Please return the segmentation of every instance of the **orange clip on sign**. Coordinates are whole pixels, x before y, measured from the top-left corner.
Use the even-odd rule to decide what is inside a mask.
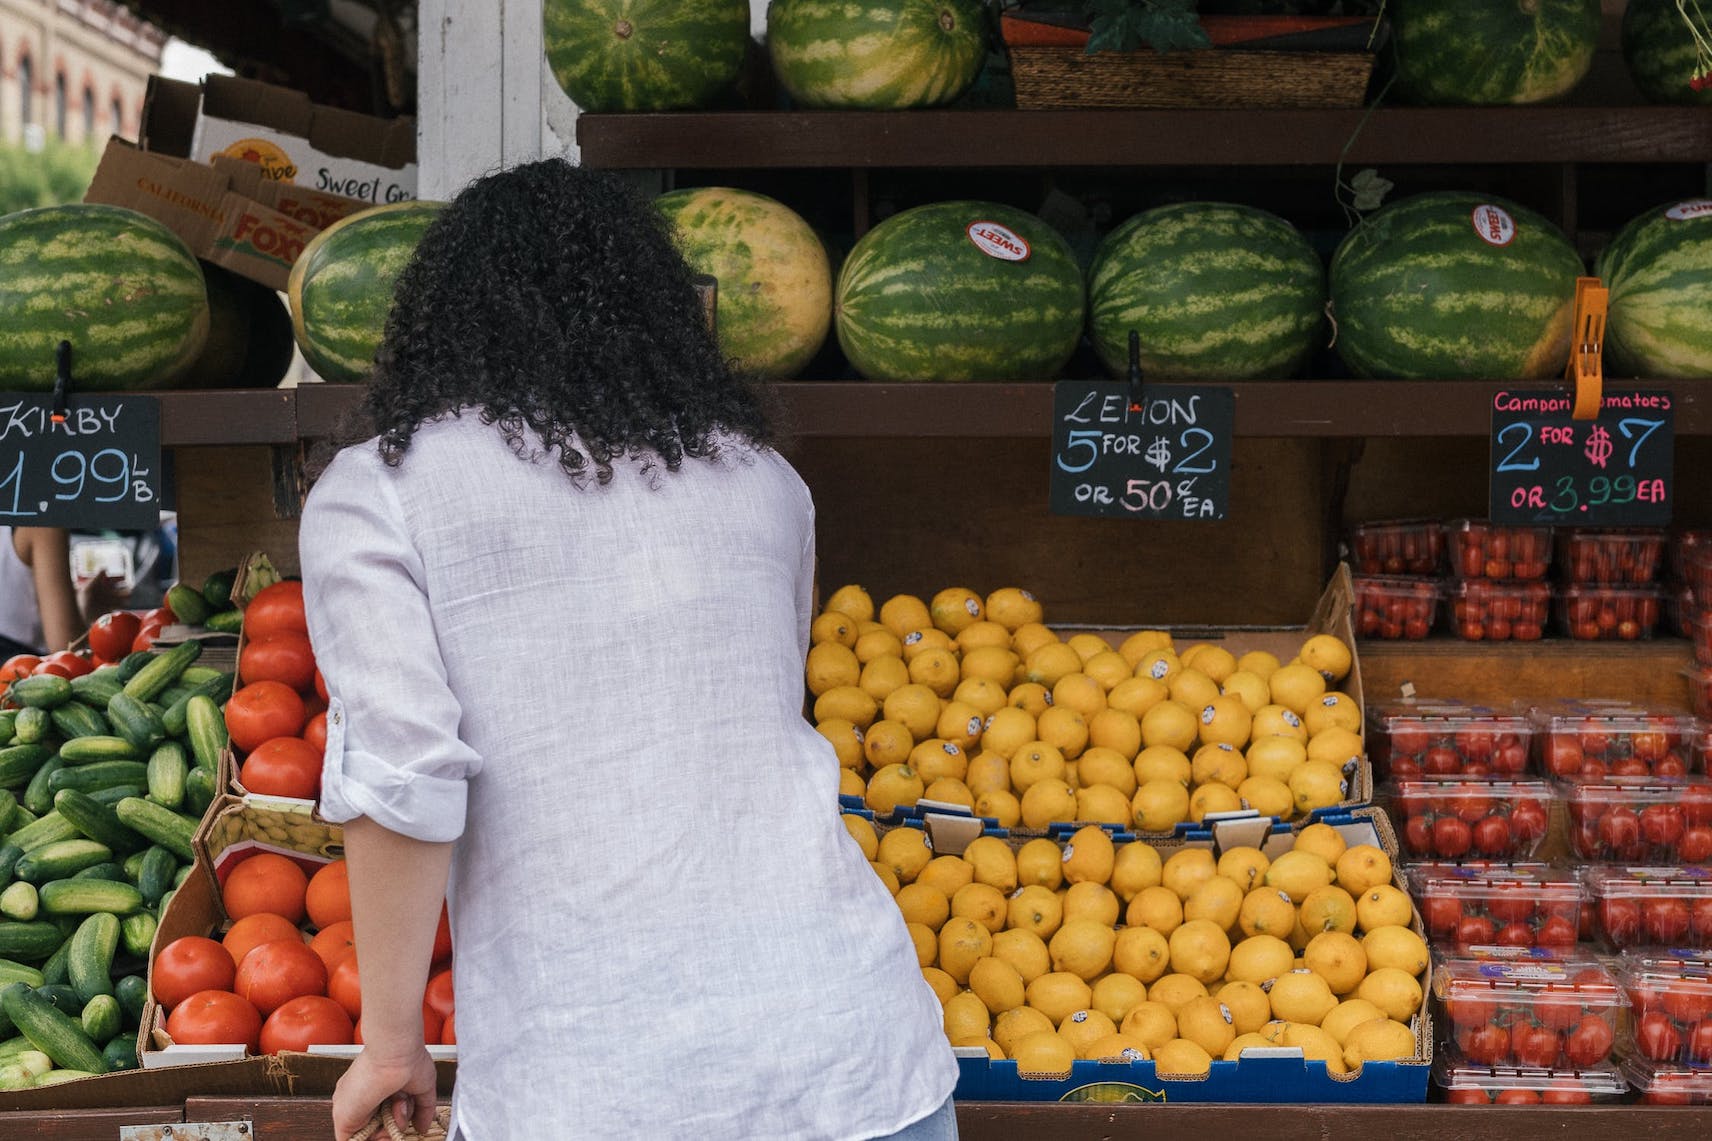
[[[1580,277],[1577,281],[1570,357],[1565,376],[1574,386],[1573,418],[1579,420],[1596,419],[1600,412],[1603,395],[1602,349],[1608,306],[1608,290],[1597,277]]]

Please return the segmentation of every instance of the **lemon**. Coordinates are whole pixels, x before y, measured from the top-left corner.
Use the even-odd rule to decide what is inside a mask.
[[[1056,1026],[1074,1012],[1088,1008],[1092,995],[1091,986],[1079,975],[1071,972],[1053,971],[1038,977],[1027,984],[1025,990],[1027,1005],[1041,1012]]]
[[[1229,962],[1231,947],[1223,927],[1213,922],[1203,919],[1187,919],[1168,936],[1172,972],[1188,975],[1206,985],[1223,977]]]
[[[977,815],[995,820],[1000,827],[1009,828],[1017,826],[1021,819],[1021,804],[1017,797],[1005,789],[995,789],[975,796],[973,810]]]
[[[847,645],[834,641],[827,641],[813,645],[807,655],[805,667],[806,684],[810,692],[818,698],[833,689],[841,687],[857,687],[863,667],[852,650]]]
[[[1231,1012],[1233,1028],[1238,1036],[1257,1032],[1271,1018],[1269,997],[1260,984],[1243,980],[1231,980],[1219,987],[1215,997]]]
[[[1357,924],[1365,931],[1391,926],[1407,926],[1413,921],[1413,905],[1407,894],[1389,883],[1385,883],[1368,889],[1355,902]]]
[[[812,621],[810,629],[810,640],[812,645],[831,643],[853,649],[858,641],[859,635],[856,621],[847,615],[834,611],[827,611],[819,615]]]
[[[1154,1050],[1153,1056],[1157,1075],[1179,1078],[1200,1078],[1209,1074],[1212,1059],[1200,1045],[1179,1037],[1163,1044]]]
[[[1129,713],[1139,719],[1152,707],[1169,698],[1169,688],[1152,677],[1132,677],[1113,686],[1107,694],[1108,707]]]
[[[961,991],[959,984],[941,969],[931,966],[921,968],[922,976],[934,992],[943,1008],[949,1000]]]
[[[1244,934],[1251,937],[1261,935],[1273,936],[1282,941],[1288,938],[1297,921],[1296,907],[1286,892],[1262,885],[1245,894],[1238,913],[1237,925]]]
[[[1295,816],[1294,798],[1287,784],[1272,778],[1261,776],[1250,776],[1239,784],[1236,790],[1239,800],[1243,806],[1254,810],[1261,815],[1288,821]]]
[[[1167,681],[1171,699],[1180,703],[1198,712],[1220,697],[1219,687],[1212,679],[1198,670],[1186,667],[1178,672]]]
[[[1208,743],[1197,750],[1191,761],[1192,783],[1197,786],[1212,783],[1222,784],[1234,791],[1247,776],[1247,767],[1242,754],[1238,748],[1228,743]]]
[[[1367,931],[1361,942],[1372,969],[1395,968],[1416,977],[1426,970],[1429,960],[1428,948],[1422,938],[1407,927],[1393,925],[1378,927]]]
[[[1273,1018],[1293,1023],[1306,1023],[1316,1027],[1336,1006],[1338,1001],[1326,980],[1311,970],[1297,969],[1285,973],[1274,979],[1269,995]]]
[[[1129,974],[1113,970],[1093,983],[1091,1006],[1119,1025],[1134,1006],[1146,1000],[1146,988],[1143,982]]]
[[[1015,1061],[1019,1075],[1041,1078],[1067,1078],[1076,1058],[1076,1052],[1071,1042],[1053,1031],[1031,1033],[1016,1042],[1014,1048],[1005,1052]]]
[[[914,770],[903,764],[890,764],[879,769],[869,780],[864,798],[866,806],[881,816],[890,815],[898,805],[912,805],[919,800],[925,789],[924,783]]]
[[[1012,686],[1006,701],[1012,706],[1021,709],[1037,720],[1051,705],[1051,697],[1049,689],[1040,683],[1026,681]]]
[[[1071,884],[1062,894],[1063,918],[1065,924],[1077,919],[1091,919],[1110,927],[1116,924],[1122,906],[1116,895],[1106,885],[1090,882]]]
[[[980,836],[969,843],[962,853],[962,858],[972,869],[972,881],[991,886],[1006,895],[1018,887],[1017,856],[1005,841],[995,836]]]
[[[881,626],[858,636],[852,647],[857,658],[865,667],[874,661],[884,659],[892,659],[902,663],[903,647],[901,639],[890,631]]]
[[[1174,782],[1187,788],[1192,778],[1192,762],[1182,750],[1173,746],[1155,745],[1144,748],[1136,757],[1134,767],[1137,782],[1140,786],[1156,780]]]
[[[906,922],[923,924],[936,934],[950,914],[950,902],[944,892],[933,886],[916,882],[901,886],[894,899]]]
[[[1037,732],[1041,741],[1057,748],[1066,760],[1073,760],[1079,756],[1088,743],[1089,731],[1086,720],[1082,714],[1076,710],[1054,705],[1041,713],[1037,719]]]
[[[1050,938],[1062,921],[1062,904],[1056,892],[1037,884],[1030,884],[1017,889],[1007,900],[1006,928],[1026,930],[1043,939]]]
[[[985,646],[995,646],[1008,649],[1010,644],[1010,632],[1002,625],[986,618],[966,626],[953,637],[953,646],[961,654]]]
[[[915,882],[937,888],[948,899],[960,888],[973,880],[973,868],[959,856],[941,855],[930,860],[917,875]]]
[[[935,648],[921,652],[908,660],[908,670],[911,683],[923,685],[930,689],[938,698],[949,698],[961,680],[960,664],[952,650]]]
[[[1335,865],[1337,861],[1347,849],[1347,843],[1336,829],[1326,823],[1315,823],[1303,828],[1298,834],[1293,846],[1294,850],[1312,853],[1319,856],[1329,865]]]
[[[1305,815],[1317,810],[1335,806],[1347,797],[1349,788],[1341,770],[1327,762],[1307,761],[1292,772],[1287,783],[1292,793],[1298,813]]]
[[[1118,648],[1118,652],[1134,667],[1149,653],[1158,650],[1171,650],[1174,644],[1172,637],[1168,632],[1156,630],[1141,630],[1128,635]]]
[[[937,965],[961,984],[967,984],[970,971],[977,960],[990,954],[992,946],[992,934],[989,929],[972,918],[954,915],[939,929]]]
[[[1012,632],[1011,648],[1020,656],[1024,658],[1030,653],[1044,645],[1059,641],[1058,634],[1040,622],[1029,622],[1020,626]]]
[[[1019,884],[1038,884],[1055,890],[1063,883],[1062,851],[1056,842],[1048,838],[1040,837],[1026,842],[1015,853]]]
[[[919,828],[899,827],[890,830],[879,839],[877,860],[892,868],[902,884],[912,883],[934,855],[928,834]]]
[[[1179,1035],[1203,1049],[1210,1056],[1220,1056],[1235,1038],[1234,1017],[1228,1007],[1214,997],[1192,999],[1181,1007],[1176,1014]]]
[[[1253,715],[1245,704],[1237,697],[1215,696],[1201,707],[1200,718],[1201,726],[1199,734],[1201,741],[1210,744],[1223,744],[1239,749],[1245,746],[1250,739]]]
[[[1048,778],[1035,783],[1022,794],[1021,803],[1022,822],[1029,828],[1045,829],[1050,823],[1073,820],[1076,813],[1076,801],[1074,793],[1064,780]]]
[[[945,1002],[943,1009],[943,1024],[947,1037],[954,1040],[971,1037],[986,1037],[991,1022],[989,1011],[979,998],[970,991],[962,991]]]
[[[949,900],[950,915],[972,918],[994,933],[1004,929],[1008,913],[1008,901],[1005,894],[997,888],[983,882],[973,882],[958,889]]]
[[[913,739],[919,741],[931,737],[941,709],[941,701],[937,693],[927,686],[914,682],[897,687],[882,700],[881,711],[884,718],[904,725],[910,732]]]
[[[1133,899],[1137,893],[1147,887],[1160,885],[1162,876],[1162,861],[1157,851],[1149,843],[1133,842],[1118,846],[1109,885],[1125,904]]]
[[[1353,993],[1367,973],[1368,957],[1362,943],[1349,934],[1335,930],[1320,932],[1310,940],[1303,952],[1303,959],[1309,968],[1324,978],[1335,995],[1348,995]]]
[[[1362,720],[1360,707],[1347,695],[1340,692],[1330,692],[1309,703],[1303,714],[1304,725],[1311,738],[1325,732],[1336,730],[1353,733],[1360,729]]]
[[[1113,970],[1149,985],[1169,971],[1169,946],[1166,935],[1147,926],[1130,925],[1117,932],[1113,949]]]
[[[1084,663],[1100,654],[1114,652],[1113,648],[1105,638],[1095,632],[1083,631],[1070,636],[1065,642],[1075,650]]]
[[[875,657],[864,664],[858,683],[858,688],[869,695],[875,702],[883,704],[891,694],[910,683],[908,667],[901,658],[887,654]]]
[[[864,797],[866,790],[866,783],[859,771],[841,768],[839,772],[839,783],[838,796],[845,796]]]
[[[1056,1037],[1056,1024],[1040,1011],[1028,1006],[1023,1006],[1005,1012],[992,1021],[992,1038],[1007,1055],[1012,1055],[1017,1043],[1024,1037],[1038,1033],[1047,1033]]]
[[[1152,1056],[1150,1049],[1139,1037],[1120,1031],[1087,1044],[1080,1055],[1084,1060],[1133,1062],[1150,1060]]]
[[[1304,1023],[1291,1023],[1284,1031],[1283,1044],[1300,1049],[1305,1061],[1324,1061],[1328,1074],[1336,1075],[1348,1072],[1341,1047],[1331,1036],[1317,1026]]]
[[[1282,706],[1300,718],[1310,703],[1323,696],[1327,691],[1326,681],[1318,672],[1306,665],[1296,662],[1282,667],[1271,675],[1268,682],[1272,703]]]
[[[1186,900],[1199,887],[1217,874],[1215,857],[1209,848],[1193,847],[1178,850],[1162,863],[1161,881],[1164,886],[1176,893],[1181,900]]]
[[[1214,782],[1198,786],[1190,796],[1189,820],[1199,824],[1209,815],[1242,811],[1243,806],[1239,795],[1231,788],[1223,784]]]
[[[1082,672],[1100,684],[1102,692],[1102,705],[1110,705],[1109,692],[1132,677],[1131,666],[1114,650],[1108,649],[1095,654],[1084,661]]]
[[[874,861],[878,852],[878,835],[873,825],[866,817],[852,813],[844,813],[840,818],[847,831],[857,843],[866,859]]]
[[[983,646],[970,649],[963,654],[960,665],[962,684],[971,681],[985,681],[1008,690],[1020,662],[1018,655],[1008,648]]]
[[[926,603],[918,597],[906,594],[900,594],[887,599],[881,606],[878,613],[878,621],[901,639],[911,631],[931,625],[931,617]]]
[[[1048,690],[1064,676],[1081,671],[1082,660],[1075,650],[1060,641],[1043,643],[1024,657],[1023,674],[1026,681],[1045,686]]]
[[[1362,998],[1349,998],[1339,1003],[1323,1020],[1321,1025],[1340,1045],[1344,1044],[1350,1031],[1360,1024],[1375,1019],[1384,1019],[1386,1015],[1376,1006]]]
[[[1304,642],[1298,654],[1301,663],[1319,673],[1327,682],[1335,684],[1348,675],[1353,663],[1352,652],[1341,640],[1331,634],[1320,634],[1311,637]]]
[[[1222,1060],[1229,1061],[1239,1061],[1244,1051],[1253,1048],[1271,1048],[1275,1045],[1257,1032],[1249,1032],[1237,1036],[1222,1056]]]
[[[1358,916],[1361,900],[1366,893],[1381,886],[1390,886],[1393,876],[1393,863],[1384,851],[1372,845],[1363,844],[1348,848],[1335,862],[1336,882],[1358,900]],[[1405,917],[1400,922],[1407,924],[1409,918]],[[1396,923],[1400,920],[1392,919],[1387,922]],[[1375,926],[1387,925],[1378,922]]]
[[[1120,752],[1108,747],[1096,745],[1084,751],[1078,759],[1078,779],[1084,787],[1100,784],[1110,787],[1127,801],[1131,798],[1138,787],[1131,759]]]
[[[955,657],[955,645],[950,636],[939,630],[929,627],[909,631],[900,638],[903,649],[902,655],[906,663],[913,668],[917,659],[929,654],[949,654]]]
[[[914,738],[906,726],[900,722],[882,719],[873,723],[863,735],[862,746],[865,761],[877,769],[888,765],[905,763],[914,746]]]
[[[986,728],[986,720],[1006,705],[1007,690],[1005,686],[988,678],[965,676],[952,695],[952,703],[966,705],[974,709],[981,719],[981,724],[977,732],[977,741]]]
[[[1077,830],[1063,848],[1062,863],[1065,880],[1072,884],[1086,882],[1105,884],[1110,880],[1115,860],[1115,847],[1110,834],[1100,827],[1090,825]]]
[[[981,741],[981,748],[1009,761],[1016,752],[1026,745],[1035,742],[1037,738],[1035,718],[1022,709],[1007,706],[988,716]]]
[[[1169,832],[1180,822],[1189,819],[1191,794],[1186,786],[1173,780],[1150,780],[1140,785],[1131,802],[1132,814],[1137,828],[1144,832]]]
[[[1186,920],[1208,920],[1224,931],[1236,926],[1239,911],[1244,897],[1243,889],[1234,881],[1219,874],[1199,886],[1184,903],[1184,915]]]
[[[1142,656],[1132,671],[1132,675],[1139,678],[1148,678],[1166,685],[1168,689],[1171,683],[1184,668],[1177,654],[1172,650],[1163,648],[1150,651]]]
[[[1341,770],[1360,763],[1365,751],[1361,737],[1355,732],[1342,728],[1334,727],[1324,729],[1311,736],[1307,744],[1307,759],[1324,761],[1337,765]]]
[[[1359,1025],[1350,1031],[1344,1042],[1344,1061],[1349,1068],[1358,1069],[1366,1061],[1386,1061],[1415,1058],[1418,1054],[1414,1034],[1407,1025],[1388,1019],[1374,1019]]]
[[[1249,672],[1266,681],[1280,666],[1280,661],[1276,656],[1266,651],[1257,650],[1244,653],[1237,660],[1237,670]]]
[[[991,1037],[981,1039],[970,1038],[951,1042],[952,1046],[969,1047],[979,1047],[985,1049],[989,1060],[1005,1060],[1005,1054]]]
[[[978,960],[970,970],[969,989],[980,999],[991,1014],[997,1015],[1025,1004],[1025,985],[1017,969],[1005,960],[988,955]]]
[[[1182,901],[1174,891],[1162,885],[1144,888],[1130,900],[1125,913],[1126,925],[1149,928],[1167,937],[1183,922]]]
[[[1370,1001],[1389,1018],[1405,1023],[1419,1011],[1422,1001],[1421,986],[1415,977],[1395,967],[1382,967],[1371,972],[1358,987],[1356,996]]]
[[[1264,777],[1286,785],[1295,770],[1307,761],[1307,749],[1304,743],[1295,737],[1272,734],[1253,738],[1244,756],[1250,776]]]
[[[1251,721],[1253,714],[1270,702],[1270,690],[1266,682],[1256,675],[1247,671],[1236,671],[1222,681],[1220,691],[1222,696],[1237,699],[1250,715]]]
[[[847,584],[839,587],[828,597],[823,607],[823,611],[840,613],[857,622],[865,622],[872,621],[876,615],[873,599],[861,585]]]
[[[906,759],[906,764],[915,769],[925,782],[930,783],[945,778],[961,781],[967,774],[968,758],[956,743],[930,737],[915,745]]]
[[[1177,1036],[1175,1013],[1162,1003],[1150,999],[1132,1007],[1120,1024],[1120,1032],[1140,1040],[1150,1051]]]
[[[933,929],[919,923],[907,923],[906,927],[912,941],[919,966],[924,967],[931,966],[935,963],[937,954],[937,936]]]
[[[941,777],[928,785],[924,791],[922,802],[955,805],[973,811],[975,804],[975,798],[963,781],[949,777]]]
[[[1107,708],[1106,687],[1084,672],[1077,671],[1062,676],[1052,687],[1052,703],[1054,707],[1074,710],[1088,719]]]
[[[868,693],[854,684],[837,686],[827,689],[816,697],[813,708],[813,720],[817,723],[833,720],[845,720],[864,730],[874,721],[879,711],[877,701]]]
[[[1143,746],[1168,745],[1186,753],[1196,742],[1199,722],[1191,708],[1181,702],[1167,699],[1149,708],[1141,719]]]
[[[1089,919],[1078,919],[1065,922],[1048,942],[1054,972],[1068,972],[1090,982],[1104,972],[1111,964],[1116,935],[1111,926]]]
[[[1050,954],[1043,939],[1030,931],[1018,928],[1010,928],[992,937],[992,955],[1005,961],[1016,968],[1025,985],[1050,971]]]
[[[1356,902],[1341,888],[1334,885],[1327,885],[1309,893],[1302,901],[1299,911],[1299,924],[1310,936],[1325,931],[1339,931],[1347,934],[1353,933],[1357,925]]]
[[[976,707],[953,696],[942,708],[934,730],[934,737],[954,744],[966,752],[975,748],[985,731],[985,715]]]
[[[876,861],[870,861],[869,865],[885,886],[894,898],[901,886],[895,872],[890,868]]]
[[[1113,1020],[1099,1010],[1091,1008],[1074,1012],[1065,1019],[1058,1028],[1059,1035],[1075,1049],[1077,1057],[1083,1057],[1088,1046],[1117,1032],[1117,1027]]]
[[[1127,768],[1142,748],[1142,731],[1140,722],[1134,714],[1126,710],[1108,707],[1097,711],[1087,720],[1088,740],[1089,745],[1106,750],[1121,758]]]
[[[1271,1046],[1284,1046],[1284,1038],[1291,1025],[1288,1021],[1278,1019],[1274,1019],[1265,1024],[1257,1034]]]
[[[1004,587],[990,593],[985,600],[986,618],[1003,626],[1012,632],[1029,623],[1039,623],[1043,617],[1042,604],[1028,591],[1015,587]]]
[[[1290,737],[1306,745],[1308,736],[1304,723],[1298,714],[1279,704],[1267,704],[1254,712],[1250,736],[1255,739],[1267,736],[1281,736]]]
[[[1163,1004],[1172,1012],[1174,1018],[1183,1005],[1195,998],[1208,996],[1206,985],[1192,976],[1180,973],[1168,973],[1149,986],[1149,1000]]]
[[[1244,939],[1232,947],[1226,973],[1230,981],[1257,984],[1263,984],[1290,971],[1294,961],[1294,953],[1282,938],[1267,934],[1255,934]]]

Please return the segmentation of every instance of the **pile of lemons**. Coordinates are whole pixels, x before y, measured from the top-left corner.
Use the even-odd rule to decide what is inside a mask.
[[[1360,704],[1334,688],[1352,669],[1351,650],[1332,634],[1308,637],[1288,664],[1266,651],[1234,655],[1224,647],[1202,642],[1178,652],[1170,633],[1139,631],[1117,645],[1086,631],[1064,639],[1044,625],[1041,603],[1020,588],[999,589],[984,598],[963,587],[942,590],[928,602],[910,594],[891,597],[878,607],[862,587],[846,585],[832,594],[812,624],[805,671],[816,727],[832,744],[842,764],[841,792],[860,796],[881,815],[923,799],[965,806],[1010,828],[1080,820],[1160,833],[1213,813],[1249,809],[1288,820],[1343,802],[1363,755]]]
[[[1039,837],[1018,846],[984,835],[958,855],[935,855],[925,832],[907,826],[878,831],[863,815],[844,814],[843,821],[896,901],[915,943],[922,973],[943,1004],[945,1032],[953,1045],[983,1047],[991,1058],[1014,1058],[1023,1074],[1067,1074],[1073,1059],[1154,1060],[1161,1075],[1205,1076],[1213,1059],[1235,1060],[1250,1047],[1294,1046],[1338,1075],[1358,1070],[1364,1061],[1414,1058],[1418,1046],[1409,1022],[1421,1008],[1429,949],[1414,929],[1410,897],[1393,884],[1391,859],[1374,845],[1349,846],[1337,830],[1322,823],[1303,828],[1291,850],[1272,860],[1254,847],[1231,848],[1216,858],[1207,848],[1181,848],[1165,858],[1146,841],[1115,844],[1108,830],[1086,825],[1063,843]]]

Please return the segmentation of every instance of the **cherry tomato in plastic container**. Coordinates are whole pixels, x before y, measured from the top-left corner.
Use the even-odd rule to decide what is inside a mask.
[[[1463,930],[1485,935],[1487,942],[1527,947],[1572,946],[1577,942],[1580,908],[1586,889],[1572,872],[1537,863],[1468,862],[1459,864],[1427,863],[1412,864],[1404,873],[1425,922],[1429,940],[1437,947],[1457,943]]]
[[[1352,579],[1356,602],[1356,632],[1359,637],[1387,640],[1421,640],[1427,637],[1438,621],[1441,589],[1438,580],[1376,576],[1362,576]]]
[[[1575,584],[1562,587],[1556,597],[1557,613],[1560,630],[1565,636],[1578,640],[1611,640],[1632,641],[1652,638],[1656,629],[1663,604],[1662,592],[1655,586],[1602,586]]]
[[[1653,713],[1639,708],[1610,708],[1545,715],[1537,724],[1536,748],[1540,772],[1562,780],[1597,782],[1611,776],[1680,778],[1703,768],[1704,732],[1692,717],[1673,713]]]
[[[1533,858],[1546,837],[1553,786],[1545,780],[1534,778],[1502,779],[1427,776],[1392,781],[1387,787],[1393,819],[1400,821],[1403,852],[1413,859],[1523,861]]]
[[[1525,775],[1529,766],[1534,727],[1526,717],[1472,704],[1450,701],[1380,707],[1374,711],[1369,739],[1370,754],[1378,779],[1403,779],[1421,776],[1490,776],[1507,778]]]
[[[1473,579],[1534,581],[1545,578],[1552,556],[1551,529],[1547,527],[1498,525],[1482,520],[1463,519],[1453,521],[1449,526],[1452,571],[1458,578]]]
[[[1594,906],[1594,936],[1605,946],[1615,951],[1644,946],[1670,948],[1672,954],[1686,956],[1712,949],[1712,868],[1680,866],[1626,866],[1622,867],[1589,867],[1583,871],[1583,880]]]
[[[1569,949],[1481,946],[1454,951],[1436,960],[1430,989],[1450,1041],[1462,1055],[1483,1065],[1586,1070],[1610,1061],[1628,1000],[1616,977],[1591,954]]]
[[[1348,544],[1352,568],[1358,575],[1395,575],[1431,576],[1442,572],[1445,543],[1444,525],[1435,520],[1389,520],[1364,523],[1353,528]]]
[[[1705,864],[1712,861],[1712,783],[1702,776],[1677,777],[1611,776],[1598,781],[1580,781],[1563,785],[1567,802],[1569,847],[1575,856],[1585,861],[1649,866]]]
[[[1624,1060],[1622,1072],[1640,1104],[1657,1105],[1700,1106],[1712,1104],[1712,1070],[1686,1067],[1653,1061],[1637,1055]]]
[[[1605,585],[1640,585],[1655,582],[1664,561],[1666,538],[1662,529],[1586,529],[1572,528],[1558,530],[1556,554],[1561,581],[1571,583]]]
[[[1449,588],[1452,630],[1465,641],[1535,641],[1544,636],[1549,624],[1552,593],[1549,584],[1536,581],[1517,582],[1513,581],[1480,579],[1458,581]]]
[[[1441,1088],[1446,1103],[1464,1105],[1519,1105],[1540,1106],[1602,1104],[1621,1101],[1629,1088],[1621,1072],[1610,1063],[1587,1069],[1544,1069],[1482,1065],[1465,1056],[1453,1046],[1442,1050],[1433,1066],[1433,1082]]]

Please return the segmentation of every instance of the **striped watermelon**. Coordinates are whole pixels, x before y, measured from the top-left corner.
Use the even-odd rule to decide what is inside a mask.
[[[1101,243],[1089,272],[1089,324],[1094,346],[1107,367],[1120,376],[1128,369],[1128,331],[1139,332],[1142,369],[1147,376],[1169,379],[1284,377],[1298,369],[1311,351],[1322,321],[1325,301],[1324,269],[1317,254],[1294,227],[1275,215],[1246,206],[1217,203],[1188,203],[1157,208],[1128,219]]]
[[[1559,230],[1540,215],[1505,200],[1471,193],[1439,192],[1404,199],[1363,220],[1338,247],[1329,269],[1337,350],[1358,375],[1385,378],[1469,378],[1503,380],[1548,377],[1562,371],[1568,358],[1576,281],[1584,271],[1579,254]]]
[[[1601,26],[1601,0],[1397,0],[1389,6],[1399,90],[1414,103],[1500,105],[1540,103],[1564,96],[1586,75],[1593,61]]]
[[[54,387],[56,346],[63,340],[71,342],[74,383],[92,391],[164,387],[193,364],[208,340],[210,321],[205,281],[198,261],[174,233],[155,220],[133,211],[108,205],[76,204],[26,210],[0,217],[0,390],[41,391]]]
[[[773,0],[768,9],[768,46],[776,76],[798,103],[810,107],[893,109],[941,105],[955,99],[974,83],[987,53],[984,17],[980,0]]]
[[[831,321],[831,272],[824,247],[811,227],[788,207],[768,197],[739,189],[704,188],[675,191],[658,197],[656,205],[672,223],[679,248],[694,270],[717,278],[717,332],[723,352],[745,370],[766,379],[788,379],[797,375],[823,344]]]
[[[296,340],[310,366],[327,381],[364,381],[372,367],[374,355],[382,340],[397,278],[411,259],[422,236],[443,204],[437,202],[412,201],[376,207],[349,216],[324,229],[307,245],[293,267],[287,289]]]
[[[750,12],[747,0],[544,0],[543,27],[548,62],[562,90],[584,111],[651,111],[697,108],[707,103],[738,79],[749,43]]]
[[[1712,200],[1702,199],[1660,207],[1630,222],[1614,238],[1599,259],[1597,272],[1610,290],[1605,346],[1612,371],[1652,379],[1712,378]]]
[[[1690,84],[1703,69],[1693,34],[1674,0],[1629,0],[1621,25],[1621,45],[1627,67],[1638,88],[1649,101],[1661,103],[1712,105],[1712,84],[1695,91]],[[1707,18],[1712,19],[1712,4],[1704,8]]]
[[[838,278],[835,315],[838,339],[848,359],[863,376],[876,380],[920,381],[1051,379],[1062,369],[1079,342],[1085,308],[1082,276],[1068,243],[1037,217],[1008,206],[982,202],[958,201],[922,206],[899,213],[876,226],[855,244]]]

